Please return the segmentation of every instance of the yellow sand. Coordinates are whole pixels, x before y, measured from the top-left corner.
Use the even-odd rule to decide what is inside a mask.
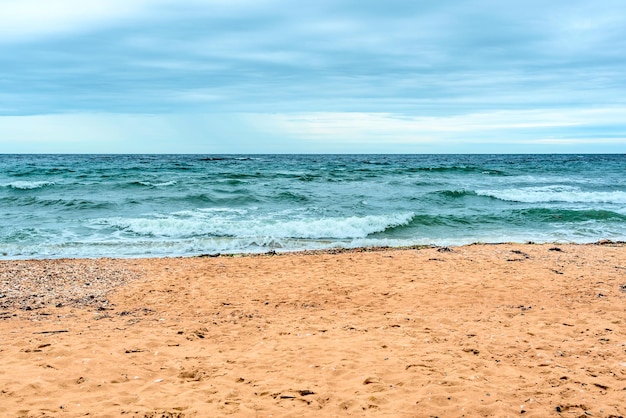
[[[402,417],[520,416],[529,417],[614,417],[626,415],[626,247],[618,245],[476,245],[445,249],[362,251],[328,254],[239,257],[114,260],[107,263],[140,273],[139,278],[109,294],[110,308],[48,306],[33,312],[5,311],[0,322],[0,417],[204,417],[219,416],[282,417],[379,416]]]

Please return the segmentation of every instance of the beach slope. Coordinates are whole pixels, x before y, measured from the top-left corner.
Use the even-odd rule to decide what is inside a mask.
[[[344,251],[269,255],[163,259],[0,261],[0,363],[0,415],[8,417],[98,417],[311,416],[433,416],[618,417],[626,414],[626,246],[607,242],[603,245],[474,245],[459,247]]]

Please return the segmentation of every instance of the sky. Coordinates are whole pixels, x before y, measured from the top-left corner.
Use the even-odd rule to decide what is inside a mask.
[[[626,153],[626,0],[384,0],[88,0],[0,0],[0,153],[562,153]]]

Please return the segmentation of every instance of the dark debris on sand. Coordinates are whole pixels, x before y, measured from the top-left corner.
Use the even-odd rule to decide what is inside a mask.
[[[36,311],[45,308],[71,306],[90,306],[101,309],[109,305],[105,294],[139,276],[137,272],[133,272],[122,266],[115,260],[92,259],[70,260],[58,260],[0,261],[0,310]],[[12,315],[5,315],[1,318],[9,317]]]

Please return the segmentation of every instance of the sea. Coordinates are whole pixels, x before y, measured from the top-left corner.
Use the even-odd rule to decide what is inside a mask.
[[[626,155],[567,155],[0,155],[0,259],[17,259],[119,257],[162,257],[291,251],[372,246],[458,245],[474,243],[520,242],[585,243],[607,240],[626,241]]]

